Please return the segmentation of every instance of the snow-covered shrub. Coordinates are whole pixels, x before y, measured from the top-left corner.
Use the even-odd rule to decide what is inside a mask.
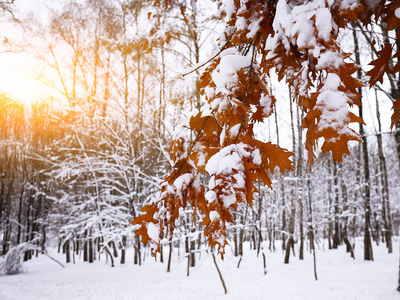
[[[7,253],[4,260],[0,263],[0,276],[9,275],[13,275],[18,274],[23,272],[22,265],[22,260],[23,254],[27,251],[34,249],[35,247],[34,245],[27,243],[23,243],[11,248],[10,249]]]

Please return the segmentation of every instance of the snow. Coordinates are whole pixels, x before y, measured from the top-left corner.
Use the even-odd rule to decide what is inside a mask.
[[[309,18],[313,15],[307,11],[307,6],[303,5],[301,6],[297,6],[292,10],[293,26],[292,24],[289,36],[293,38],[292,44],[295,40],[297,45],[300,49],[311,48],[316,44],[316,40],[314,32],[315,27],[314,26],[314,21]],[[285,32],[289,31],[289,27],[286,31]],[[295,38],[297,35],[297,39]]]
[[[232,186],[230,186],[229,190],[225,190],[223,194],[219,197],[222,199],[223,206],[226,210],[228,208],[236,202],[236,197],[237,193],[235,191]]]
[[[234,174],[233,177],[236,181],[236,182],[235,186],[241,189],[244,189],[245,187],[245,182],[244,178],[242,174],[236,173],[238,174]]]
[[[225,3],[225,11],[228,19],[229,18],[230,18],[236,10],[236,8],[233,0],[226,0]]]
[[[221,60],[217,68],[212,73],[212,79],[216,86],[216,95],[220,92],[224,95],[230,95],[232,89],[237,88],[237,71],[243,68],[248,67],[251,63],[251,58],[241,55],[236,48],[228,48],[220,53]],[[206,93],[210,93],[210,91],[206,90]],[[212,107],[213,109],[217,106],[213,105]],[[210,98],[211,95],[206,94]]]
[[[174,249],[171,272],[166,272],[166,263],[155,262],[152,257],[146,256],[142,266],[133,265],[133,253],[128,251],[127,264],[123,265],[118,264],[113,268],[106,264],[104,255],[97,261],[92,264],[80,262],[69,264],[63,269],[44,255],[25,263],[26,273],[17,275],[0,277],[0,299],[7,300],[94,299],[98,300],[119,299],[161,299],[165,300],[180,299],[202,300],[207,299],[225,299],[234,300],[251,299],[258,300],[265,299],[352,300],[372,300],[381,299],[390,300],[399,299],[400,294],[396,291],[398,276],[398,243],[395,243],[394,254],[388,254],[384,244],[378,247],[374,245],[374,262],[363,261],[362,239],[357,239],[356,260],[351,259],[344,246],[336,250],[325,250],[320,244],[317,253],[317,263],[318,281],[314,280],[312,255],[307,250],[305,253],[305,260],[301,261],[292,256],[289,264],[283,264],[283,254],[278,245],[276,253],[265,249],[267,264],[267,274],[263,275],[262,256],[257,257],[255,251],[250,251],[247,243],[244,247],[244,255],[239,269],[237,266],[239,257],[234,257],[228,246],[224,262],[217,258],[217,262],[229,292],[225,295],[211,256],[202,249],[200,260],[196,255],[196,267],[190,269],[190,277],[186,276],[187,260],[177,256],[178,248]],[[65,258],[52,250],[51,255],[60,260]],[[164,257],[167,257],[168,246],[165,250]]]
[[[341,0],[340,3],[340,9],[343,10],[353,10],[357,8],[359,4],[357,0]]]
[[[205,196],[206,200],[210,203],[214,201],[215,199],[216,201],[216,193],[214,191],[210,190],[206,192]]]
[[[245,166],[242,158],[251,158],[253,163],[257,165],[262,165],[262,160],[260,150],[256,148],[252,149],[247,145],[243,143],[232,144],[225,147],[211,157],[208,161],[205,168],[211,176],[208,187],[211,191],[217,186],[222,191],[218,194],[218,198],[226,209],[235,203],[238,198],[245,198],[244,192],[246,188],[246,183]],[[214,201],[216,198],[215,192],[213,193],[208,192],[206,195],[206,199],[210,202]],[[221,179],[215,180],[215,177],[221,176],[225,178],[224,182],[227,186],[220,186],[221,182]]]
[[[341,134],[346,133],[353,135],[351,130],[345,125],[349,122],[348,109],[348,105],[347,103],[348,99],[347,95],[339,90],[341,80],[339,76],[333,73],[329,73],[326,78],[323,86],[320,90],[317,100],[316,107],[320,108],[321,112],[322,112],[318,126],[320,130],[327,128],[336,128]]]
[[[176,188],[178,195],[182,200],[183,198],[182,193],[181,193],[184,188],[185,187],[189,184],[192,178],[192,174],[188,173],[187,173],[178,177],[173,183]]]
[[[394,11],[395,16],[400,19],[400,7],[398,8]]]
[[[222,131],[220,135],[220,146],[223,147],[224,145],[226,135],[226,131],[227,125],[224,125]]]
[[[339,68],[343,63],[343,58],[336,53],[325,51],[324,52],[320,54],[317,67],[320,70],[325,70],[328,68],[339,69]]]
[[[260,104],[263,108],[263,112],[264,116],[269,116],[272,112],[272,100],[270,96],[268,95],[263,95],[260,99]]]
[[[232,173],[232,169],[241,170],[243,169],[242,164],[242,159],[236,151],[237,145],[233,144],[226,147],[222,149],[211,157],[208,161],[206,165],[206,171],[211,175],[224,173],[228,174]]]
[[[196,143],[193,148],[193,152],[197,153],[197,165],[198,167],[203,166],[205,166],[206,160],[205,149],[207,148],[201,143]]]
[[[237,30],[245,30],[247,28],[248,24],[247,19],[242,17],[239,17],[237,21],[236,22],[236,26]]]
[[[249,39],[254,38],[257,33],[258,32],[260,28],[260,24],[262,20],[251,20],[250,25],[249,23],[248,28],[249,32],[246,35],[247,38]]]
[[[219,220],[220,218],[220,216],[218,212],[214,211],[210,211],[209,216],[210,216],[210,220],[212,221]]]
[[[240,128],[243,125],[239,124],[235,124],[237,125],[232,126],[230,130],[230,135],[231,137],[235,137],[238,136]]]
[[[253,158],[252,162],[257,165],[261,165],[262,164],[262,160],[261,156],[260,151],[259,149],[255,149],[252,154],[252,158]]]
[[[290,13],[290,9],[286,1],[280,0],[277,4],[275,17],[273,23],[273,27],[276,35],[272,38],[268,38],[266,48],[270,50],[274,50],[277,40],[281,37],[283,42],[287,51],[290,51],[290,46],[289,41],[287,37],[289,36],[289,32],[288,32],[291,27],[293,23],[292,18]],[[267,59],[271,58],[267,56]]]
[[[239,31],[243,31],[247,30],[246,38],[251,39],[255,37],[260,28],[260,23],[262,22],[263,18],[262,14],[258,11],[254,10],[250,10],[251,14],[250,18],[248,15],[247,15],[249,11],[249,0],[243,0],[242,2],[241,0],[241,5],[237,12],[237,14],[236,29]]]
[[[152,239],[153,241],[157,241],[159,240],[159,236],[160,230],[158,226],[151,222],[150,222],[146,224],[147,230],[147,232],[151,240]]]
[[[326,41],[330,40],[331,33],[334,29],[333,26],[332,15],[329,9],[325,7],[318,9],[318,13],[315,14],[316,18],[315,23],[316,28],[318,28],[318,36],[322,39]]]
[[[267,49],[273,50],[277,39],[281,39],[285,46],[286,50],[290,51],[290,43],[299,47],[299,49],[312,49],[318,45],[315,33],[317,33],[318,38],[327,42],[330,41],[331,33],[337,31],[337,26],[332,19],[330,8],[325,1],[321,0],[311,1],[301,5],[297,5],[292,8],[291,9],[287,1],[280,0],[277,5],[275,19],[274,17],[273,27],[276,33],[275,37],[270,39],[269,43],[267,43]],[[342,4],[346,6],[349,4]]]

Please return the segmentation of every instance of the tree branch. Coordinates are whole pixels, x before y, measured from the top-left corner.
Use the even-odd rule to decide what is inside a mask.
[[[230,36],[226,42],[222,47],[218,53],[217,53],[205,62],[204,63],[200,63],[196,65],[189,71],[183,74],[182,73],[182,78],[183,77],[194,72],[207,64],[212,61],[224,51],[227,46],[230,42],[231,38],[232,38],[236,31],[235,29],[234,31]]]

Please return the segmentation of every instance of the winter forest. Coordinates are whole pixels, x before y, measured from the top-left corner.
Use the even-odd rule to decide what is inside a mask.
[[[0,0],[0,263],[0,299],[173,299],[187,297],[196,299],[399,299],[400,292],[400,1],[364,0],[59,0]]]

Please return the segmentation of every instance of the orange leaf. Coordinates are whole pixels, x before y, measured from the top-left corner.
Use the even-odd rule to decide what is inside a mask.
[[[393,114],[391,118],[392,122],[391,125],[392,130],[393,128],[398,126],[398,124],[400,116],[400,96],[393,104],[393,105],[392,109],[394,110]]]
[[[341,162],[343,159],[343,154],[350,154],[350,152],[348,148],[348,142],[351,140],[356,140],[361,141],[360,139],[355,136],[341,135],[338,137],[325,139],[323,146],[321,147],[322,153],[331,151],[332,153],[333,159],[338,162]],[[337,135],[335,131],[332,135]]]
[[[154,215],[158,210],[157,206],[154,202],[153,204],[147,205],[142,208],[141,211],[146,212],[145,214],[137,217],[132,221],[130,223],[133,225],[141,225],[141,227],[136,231],[135,236],[136,237],[141,235],[142,237],[142,242],[145,246],[149,240],[151,240],[148,234],[147,228],[146,224],[151,223],[157,224],[159,221],[155,219],[154,220]]]
[[[157,205],[153,203],[154,204],[147,205],[143,207],[142,207],[141,211],[143,212],[147,212],[145,214],[137,217],[132,221],[130,223],[134,225],[152,222],[156,224],[159,222],[158,220],[154,219],[154,215],[158,210]]]
[[[292,167],[292,163],[289,158],[289,157],[293,155],[293,153],[288,151],[285,149],[281,148],[277,145],[270,143],[266,143],[263,150],[264,150],[269,162],[268,168],[272,171],[278,166],[280,170],[282,173],[286,170],[291,170],[293,166]]]
[[[391,70],[389,66],[389,63],[391,59],[392,46],[389,44],[385,44],[382,50],[378,52],[378,58],[370,63],[370,65],[374,65],[374,68],[367,72],[366,75],[370,76],[371,77],[369,81],[370,85],[374,85],[378,81],[382,83],[383,79],[383,76],[385,73],[390,74]]]
[[[258,106],[256,112],[255,111],[251,117],[251,121],[256,122],[263,122],[264,118],[267,117],[264,112],[265,108],[264,106]]]
[[[206,135],[210,136],[213,135],[218,132],[219,128],[219,126],[214,116],[209,115],[204,117],[202,117],[202,113],[200,112],[194,116],[193,115],[190,119],[190,127],[198,132],[203,131],[204,131]]]

